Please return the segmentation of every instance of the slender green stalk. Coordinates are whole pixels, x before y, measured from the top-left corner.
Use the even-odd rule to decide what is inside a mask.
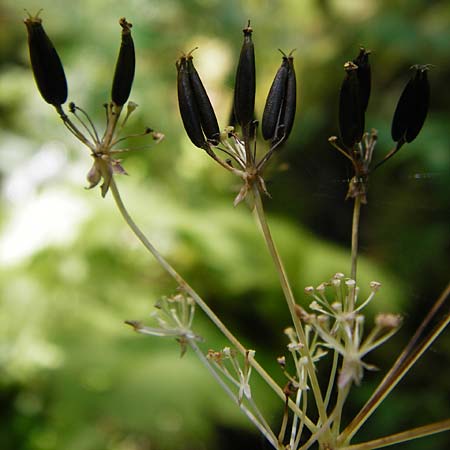
[[[327,409],[328,409],[329,402],[331,398],[332,391],[333,389],[336,376],[339,354],[335,349],[333,355],[333,360],[331,370],[330,372],[328,385],[326,393],[324,402],[326,410]]]
[[[153,256],[165,271],[176,281],[180,288],[190,295],[196,303],[205,313],[209,318],[239,352],[245,356],[247,351],[244,347],[196,292],[175,270],[165,259],[150,242],[145,235],[136,224],[129,214],[123,202],[113,176],[110,184],[110,188],[116,204],[123,218],[132,231],[145,247]],[[262,378],[283,401],[285,400],[285,395],[283,391],[257,361],[253,358],[250,362],[252,366]],[[288,404],[292,410],[304,420],[306,426],[313,432],[316,430],[315,424],[300,410],[291,399]]]
[[[430,424],[381,438],[366,442],[345,447],[340,447],[340,450],[368,450],[381,448],[415,439],[450,430],[450,419]]]
[[[311,381],[311,385],[317,406],[320,418],[322,424],[327,421],[327,416],[325,407],[311,355],[308,346],[306,345],[307,341],[304,330],[299,318],[296,313],[295,308],[295,299],[283,264],[271,235],[270,229],[267,223],[260,193],[257,186],[253,184],[253,190],[256,214],[258,218],[266,244],[277,271],[282,289],[300,342],[304,345],[300,351],[307,359],[308,374]]]
[[[192,339],[189,339],[189,344],[201,361],[228,395],[240,408],[246,415],[249,419],[259,430],[263,435],[271,444],[276,450],[280,449],[277,443],[277,439],[272,431],[268,426],[266,422],[262,423],[256,418],[253,414],[243,403],[239,401],[237,397],[216,371],[214,368],[197,345]]]
[[[332,429],[335,437],[339,435],[341,423],[343,408],[352,384],[350,380],[344,387],[338,389],[338,395],[335,408],[335,418]]]
[[[357,415],[344,430],[339,437],[339,442],[349,442],[351,439],[385,398],[401,380],[415,363],[432,344],[447,326],[450,321],[450,314],[448,313],[443,316],[431,332],[418,345],[418,341],[425,327],[431,320],[449,296],[450,294],[450,283],[449,283],[410,341],[369,399]]]
[[[357,271],[358,245],[359,231],[359,227],[361,204],[361,198],[358,194],[354,201],[353,215],[352,224],[351,249],[351,271],[350,276],[356,283]],[[349,311],[352,311],[354,307],[354,296],[350,296]]]

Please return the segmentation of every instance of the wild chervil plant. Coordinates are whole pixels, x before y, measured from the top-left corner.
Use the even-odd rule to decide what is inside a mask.
[[[365,309],[380,291],[381,283],[372,281],[368,298],[361,298],[357,281],[358,237],[360,208],[367,203],[368,177],[405,145],[416,138],[425,121],[429,102],[428,65],[417,65],[399,100],[393,119],[391,134],[396,146],[372,167],[372,159],[377,139],[376,131],[365,132],[365,113],[369,102],[371,83],[369,52],[362,48],[354,60],[344,63],[345,75],[339,95],[339,124],[341,138],[331,137],[329,142],[352,163],[354,175],[350,181],[347,197],[354,199],[350,277],[339,272],[316,287],[308,286],[304,292],[310,300],[309,306],[301,306],[296,300],[265,216],[261,194],[269,196],[263,174],[274,153],[281,150],[293,127],[296,108],[296,78],[292,53],[282,53],[282,60],[267,97],[261,125],[263,139],[268,142],[268,150],[259,152],[258,123],[254,116],[256,81],[254,47],[250,23],[243,29],[244,39],[237,67],[232,120],[224,129],[220,128],[212,105],[193,62],[193,50],[181,56],[177,62],[177,86],[180,114],[189,139],[222,167],[242,179],[242,188],[234,201],[235,205],[247,198],[253,206],[266,244],[273,261],[292,320],[286,329],[287,352],[276,360],[286,376],[286,384],[280,387],[257,361],[255,351],[244,347],[193,288],[181,277],[148,240],[130,216],[120,196],[114,176],[126,173],[116,155],[131,149],[115,149],[116,145],[133,136],[119,138],[119,132],[137,105],[129,101],[125,117],[118,128],[119,119],[131,91],[135,67],[135,56],[130,23],[121,18],[122,40],[113,81],[110,101],[106,105],[106,128],[101,136],[85,111],[71,102],[68,110],[77,122],[68,117],[63,107],[69,94],[62,64],[38,17],[30,15],[25,21],[28,31],[31,65],[38,88],[45,101],[54,106],[67,129],[89,148],[94,162],[88,174],[89,188],[102,182],[101,191],[103,198],[110,190],[122,216],[140,241],[178,285],[178,294],[161,299],[155,306],[154,326],[146,326],[137,321],[127,321],[138,333],[177,339],[183,353],[191,349],[230,397],[276,450],[305,450],[313,447],[325,450],[352,450],[375,449],[450,429],[450,419],[358,444],[350,444],[356,433],[401,379],[448,325],[450,314],[440,312],[450,293],[450,284],[427,315],[407,346],[363,407],[348,424],[342,424],[342,413],[351,388],[363,382],[365,370],[373,370],[368,354],[389,339],[400,328],[402,317],[381,312],[368,332]],[[252,394],[252,382],[255,371],[281,399],[282,420],[276,427],[265,418]],[[198,305],[226,338],[224,348],[208,351],[195,331],[194,316]],[[325,387],[319,383],[318,372],[325,370],[321,361],[331,357],[331,366]],[[150,134],[158,143],[163,135],[147,128],[143,134]]]

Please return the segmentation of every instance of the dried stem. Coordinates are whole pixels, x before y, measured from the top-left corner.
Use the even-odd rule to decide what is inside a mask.
[[[344,447],[340,447],[340,450],[368,450],[381,448],[407,441],[420,438],[434,434],[450,430],[450,419],[441,421],[402,432],[363,443],[353,445]]]

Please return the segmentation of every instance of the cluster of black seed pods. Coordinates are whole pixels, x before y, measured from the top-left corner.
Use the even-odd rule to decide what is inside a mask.
[[[249,22],[243,30],[244,37],[236,72],[231,123],[220,133],[217,119],[207,93],[193,64],[192,51],[180,57],[176,63],[178,100],[180,113],[187,134],[194,145],[205,150],[220,165],[243,179],[244,185],[235,200],[235,205],[243,200],[252,186],[256,186],[263,192],[268,194],[262,176],[263,170],[276,148],[286,141],[293,127],[296,108],[296,80],[292,52],[287,57],[282,51],[282,63],[275,76],[266,101],[262,121],[262,134],[265,141],[270,141],[270,149],[258,160],[256,154],[256,132],[258,124],[254,117],[256,86],[255,53],[252,37],[253,31]],[[228,157],[224,160],[216,152],[222,152]]]
[[[94,126],[93,122],[85,111],[70,101],[68,110],[78,122],[81,128],[66,114],[63,105],[67,102],[68,92],[67,82],[61,61],[51,41],[45,32],[39,13],[34,16],[30,15],[24,20],[27,30],[31,66],[38,89],[45,101],[54,106],[67,129],[78,139],[90,149],[94,163],[87,176],[90,188],[94,187],[103,180],[101,188],[103,197],[107,193],[114,173],[122,174],[126,173],[119,161],[112,156],[133,149],[114,149],[115,145],[130,137],[151,134],[154,140],[160,141],[163,135],[147,127],[143,133],[126,137],[119,138],[117,127],[122,110],[129,98],[135,74],[135,50],[131,32],[132,24],[122,18],[118,21],[122,29],[120,49],[114,72],[111,93],[111,101],[105,104],[106,114],[106,125],[104,133],[100,135]],[[128,102],[127,111],[120,128],[124,126],[129,116],[138,107],[134,102]]]
[[[429,66],[425,65],[415,65],[411,69],[415,71],[404,89],[397,104],[392,122],[391,133],[395,146],[374,167],[370,167],[377,138],[377,131],[372,129],[370,133],[365,132],[365,116],[371,92],[371,67],[369,61],[369,52],[362,48],[355,59],[344,64],[345,76],[341,86],[339,98],[339,127],[342,146],[338,145],[338,139],[334,136],[329,139],[332,145],[351,161],[355,173],[350,182],[347,198],[359,198],[363,204],[367,202],[366,198],[369,174],[393,156],[406,143],[410,143],[416,138],[424,123],[429,106],[430,91],[427,73]]]

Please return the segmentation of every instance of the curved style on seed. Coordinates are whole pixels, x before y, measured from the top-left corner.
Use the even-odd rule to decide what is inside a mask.
[[[132,24],[127,22],[125,18],[121,18],[119,22],[122,28],[121,40],[121,44],[115,69],[111,93],[111,100],[118,106],[123,106],[127,101],[129,97],[134,79],[135,69],[135,52],[134,43],[131,34],[131,30]]]
[[[68,90],[67,83],[63,67],[60,59],[51,41],[47,35],[42,25],[42,19],[38,16],[39,13],[34,16],[29,15],[24,21],[28,34],[28,42],[31,65],[34,77],[39,91],[46,102],[56,107],[60,106],[66,102],[68,94]]]

